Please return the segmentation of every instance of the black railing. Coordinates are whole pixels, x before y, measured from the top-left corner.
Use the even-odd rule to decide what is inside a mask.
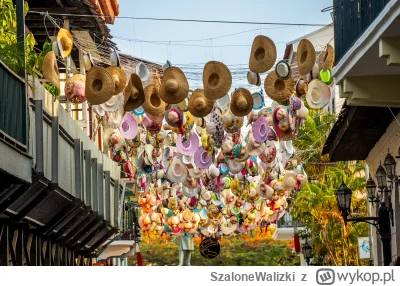
[[[24,81],[0,61],[0,136],[2,138],[21,149],[26,148],[27,142],[27,99],[25,85]]]
[[[336,62],[339,62],[344,55],[376,18],[390,0],[333,0],[334,14],[335,51]]]

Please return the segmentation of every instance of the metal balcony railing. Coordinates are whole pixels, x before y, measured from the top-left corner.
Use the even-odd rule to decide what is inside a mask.
[[[334,14],[335,53],[336,62],[339,62],[344,55],[376,18],[384,8],[391,0],[333,0]]]

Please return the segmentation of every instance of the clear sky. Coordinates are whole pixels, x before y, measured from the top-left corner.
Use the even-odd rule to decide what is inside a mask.
[[[320,28],[321,27],[229,24],[154,21],[126,19],[117,18],[114,25],[109,26],[115,41],[122,52],[157,63],[164,63],[167,59],[184,70],[192,85],[197,85],[201,83],[202,67],[207,61],[214,60],[221,61],[228,65],[233,75],[233,87],[237,87],[247,82],[245,78],[248,66],[249,55],[252,42],[255,36],[261,34],[270,37],[276,44],[278,52],[278,57],[282,59],[286,43],[298,38]],[[186,0],[167,1],[155,0],[119,0],[120,16],[190,19],[212,20],[293,23],[328,24],[332,22],[330,12],[321,13],[322,9],[332,5],[332,0],[254,0],[250,1],[238,0],[204,0],[200,1]],[[235,33],[235,35],[210,40],[210,38],[224,36]],[[130,41],[119,39],[122,37],[136,40]],[[154,43],[140,42],[143,40],[163,43]]]

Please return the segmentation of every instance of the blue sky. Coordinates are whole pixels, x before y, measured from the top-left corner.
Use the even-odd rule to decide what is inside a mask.
[[[277,44],[278,58],[282,58],[286,43],[320,28],[321,27],[289,26],[282,26],[234,24],[199,23],[154,21],[125,19],[117,18],[114,25],[109,26],[115,41],[122,52],[162,64],[168,59],[175,65],[182,67],[190,81],[201,79],[201,69],[203,64],[211,60],[221,61],[228,65],[232,72],[241,77],[245,76],[252,42],[255,36],[261,34],[268,36]],[[120,16],[213,20],[239,21],[306,23],[328,24],[332,22],[329,12],[322,13],[321,9],[332,5],[332,0],[307,0],[303,1],[293,0],[259,0],[255,1],[223,0],[182,1],[128,0],[119,0],[120,10]],[[166,42],[161,44],[138,42],[138,40]],[[238,33],[240,34],[211,40],[210,38],[222,36]],[[135,39],[137,42],[118,39],[121,37]],[[234,87],[246,81],[235,81],[234,75]],[[188,40],[200,40],[202,41],[179,42]]]

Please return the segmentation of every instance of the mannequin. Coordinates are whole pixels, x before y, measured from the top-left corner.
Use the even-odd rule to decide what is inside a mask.
[[[179,250],[179,265],[177,266],[191,266],[190,264],[191,256],[191,252],[194,251],[194,243],[193,238],[191,234],[184,232],[180,239]]]

